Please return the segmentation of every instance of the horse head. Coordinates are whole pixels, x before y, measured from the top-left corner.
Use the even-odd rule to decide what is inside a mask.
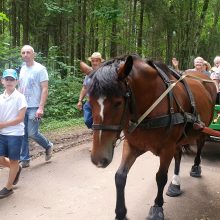
[[[156,93],[152,92],[152,90],[155,86],[154,82],[157,75],[157,71],[141,59],[136,55],[131,55],[126,58],[120,58],[111,60],[105,63],[97,70],[92,73],[90,77],[92,78],[89,90],[90,98],[90,103],[92,108],[93,122],[93,147],[91,157],[93,163],[100,167],[105,167],[112,161],[114,150],[114,148],[122,130],[123,130],[126,135],[129,125],[129,121],[133,121],[134,112],[140,116],[149,104],[145,94],[149,97],[150,103],[152,98]],[[133,111],[134,101],[138,107],[138,108]]]
[[[107,62],[101,67],[92,74],[92,82],[89,91],[90,96],[89,99],[92,108],[93,120],[93,148],[91,154],[91,158],[93,163],[100,167],[105,167],[112,161],[114,150],[115,145],[118,138],[124,126],[124,124],[127,120],[127,110],[125,106],[128,101],[129,95],[127,90],[126,79],[129,75],[132,69],[133,63],[133,59],[130,55],[125,62],[121,59],[115,59]]]

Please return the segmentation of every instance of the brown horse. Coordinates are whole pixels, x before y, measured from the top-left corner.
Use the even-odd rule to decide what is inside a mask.
[[[159,62],[145,61],[140,58],[136,55],[131,55],[123,59],[114,59],[105,63],[105,64],[91,74],[92,81],[89,91],[93,117],[93,146],[91,154],[91,161],[98,167],[107,167],[112,161],[115,146],[122,129],[125,137],[123,145],[123,151],[121,163],[115,175],[115,181],[117,193],[116,210],[115,208],[116,219],[126,219],[126,215],[127,211],[125,203],[124,192],[128,172],[138,156],[148,151],[160,157],[160,164],[159,169],[156,175],[156,179],[158,190],[154,205],[149,212],[148,219],[153,219],[160,220],[164,219],[163,208],[163,191],[167,181],[168,168],[175,154],[175,159],[180,160],[179,152],[181,144],[191,143],[204,135],[201,132],[193,128],[194,123],[203,123],[207,126],[212,121],[213,112],[216,96],[216,89],[214,83],[210,83],[210,79],[203,74],[193,72],[193,78],[191,72],[184,76],[176,76],[166,65]]]

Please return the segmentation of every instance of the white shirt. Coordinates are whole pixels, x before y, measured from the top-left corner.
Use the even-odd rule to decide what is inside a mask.
[[[23,94],[22,94],[15,89],[15,90],[11,95],[7,95],[4,91],[4,93],[0,95],[0,122],[3,122],[13,120],[17,117],[19,112],[22,108],[27,107],[27,103]],[[7,128],[0,129],[0,134],[5,135],[17,136],[21,136],[24,135],[24,123],[22,122],[18,124],[13,126],[5,127]]]

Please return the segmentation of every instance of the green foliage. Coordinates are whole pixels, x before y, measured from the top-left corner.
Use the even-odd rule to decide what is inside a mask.
[[[10,34],[6,32],[1,34],[0,35],[0,72],[2,73],[3,70],[7,68],[16,68],[20,64],[20,60],[19,50],[18,48],[12,48],[10,43],[11,41],[11,37],[7,34]],[[8,17],[3,13],[0,12],[0,22],[6,21],[7,22],[9,21]]]
[[[4,14],[5,13],[0,12],[0,21],[9,21],[8,17]]]
[[[82,113],[76,108],[76,105],[78,101],[79,94],[81,90],[82,84],[82,80],[74,77],[68,77],[65,79],[60,79],[54,78],[51,74],[49,84],[49,95],[45,111],[45,117],[48,118],[52,118],[56,120],[66,119],[67,120],[74,118],[82,117]]]
[[[68,76],[76,76],[82,79],[82,75],[83,76],[80,71],[79,65],[73,66],[71,66],[67,64],[68,62],[66,61],[70,58],[67,56],[59,56],[59,52],[60,48],[57,46],[52,46],[49,48],[49,52],[47,57],[43,56],[43,54],[39,52],[38,54],[37,52],[36,60],[41,63],[45,65],[47,67],[48,71],[52,73],[54,79],[55,78],[62,78],[61,76],[61,72],[66,72]],[[79,63],[79,61],[75,62],[78,63]]]
[[[97,18],[106,20],[106,22],[109,22],[109,20],[116,19],[114,18],[119,17],[123,14],[122,13],[120,9],[114,9],[112,5],[108,6],[102,6],[94,10],[91,14],[97,17]]]
[[[18,48],[11,48],[10,43],[10,38],[3,34],[4,35],[0,35],[0,70],[1,72],[5,69],[8,68],[14,68],[18,67],[21,63],[20,54],[20,49]]]
[[[72,11],[66,7],[63,7],[59,6],[57,2],[49,0],[49,1],[44,3],[44,5],[45,5],[48,12],[47,13],[48,15],[52,14],[56,14],[71,13]]]

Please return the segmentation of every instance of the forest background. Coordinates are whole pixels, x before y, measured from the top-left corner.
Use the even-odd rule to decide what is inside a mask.
[[[59,126],[60,122],[64,122],[70,125],[82,122],[82,113],[77,110],[76,105],[84,76],[79,69],[79,61],[83,60],[89,64],[87,58],[95,51],[101,52],[105,60],[118,56],[137,52],[142,57],[147,57],[156,60],[161,60],[170,65],[172,57],[176,57],[180,62],[180,69],[193,68],[193,59],[198,56],[202,56],[206,60],[212,64],[215,56],[220,54],[220,24],[219,20],[220,0],[36,0],[0,0],[0,72],[6,68],[15,68],[21,64],[20,53],[21,47],[26,44],[33,46],[37,55],[36,60],[40,62],[47,67],[50,79],[49,96],[45,112],[45,120],[54,126]]]

